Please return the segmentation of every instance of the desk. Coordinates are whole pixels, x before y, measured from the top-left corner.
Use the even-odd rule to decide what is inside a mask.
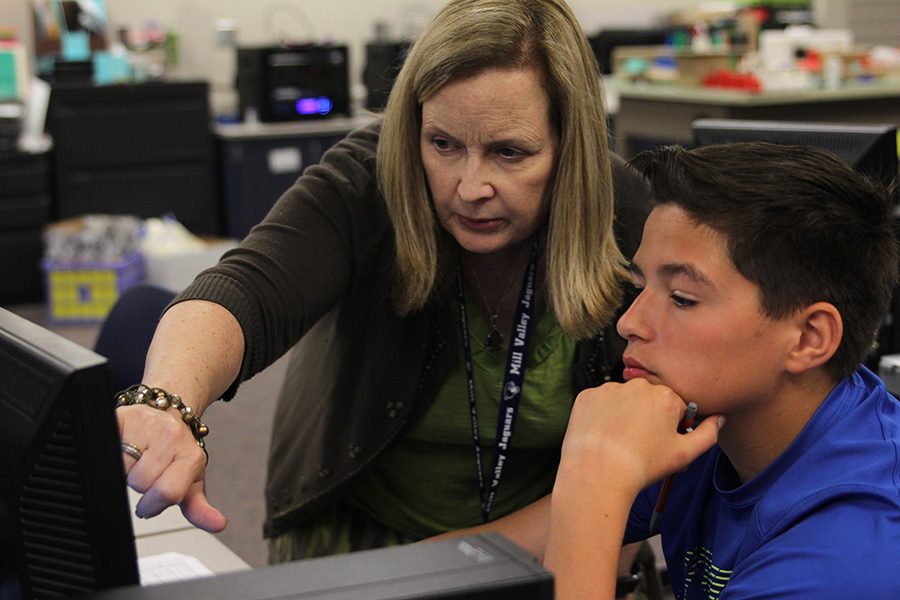
[[[373,116],[335,118],[301,122],[220,124],[215,126],[214,133],[220,151],[221,169],[223,179],[225,231],[229,238],[241,239],[248,233],[251,227],[261,221],[275,202],[294,182],[308,165],[317,163],[328,149],[351,131],[372,121]]]
[[[183,517],[178,507],[170,507],[157,516],[149,519],[139,519],[134,516],[134,508],[139,498],[138,494],[129,488],[128,493],[138,559],[166,552],[176,552],[195,557],[215,574],[219,574],[252,569],[247,563],[233,552],[212,534],[196,528]]]
[[[850,86],[835,90],[788,91],[751,94],[736,91],[648,84],[638,84],[612,80],[606,83],[618,98],[615,131],[615,149],[621,156],[628,158],[645,148],[668,143],[692,144],[691,122],[699,118],[744,119],[871,124],[880,123],[900,123],[900,83],[865,86]]]

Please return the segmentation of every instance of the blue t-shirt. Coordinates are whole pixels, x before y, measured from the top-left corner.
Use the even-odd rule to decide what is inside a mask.
[[[900,402],[887,392],[881,380],[864,367],[836,386],[790,446],[771,465],[742,486],[727,456],[716,446],[674,478],[660,525],[661,540],[674,593],[678,599],[721,598],[900,598]],[[626,542],[647,538],[649,522],[659,490],[659,483],[641,493],[634,504],[626,533]]]

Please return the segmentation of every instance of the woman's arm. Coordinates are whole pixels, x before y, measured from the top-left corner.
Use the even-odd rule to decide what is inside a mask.
[[[189,300],[173,305],[163,316],[156,330],[147,356],[142,383],[180,396],[199,418],[211,403],[220,397],[236,378],[240,370],[244,349],[244,337],[240,326],[232,314],[218,304],[200,300]],[[179,504],[186,518],[196,526],[209,531],[219,531],[226,526],[225,517],[207,501],[203,489],[207,458],[189,429],[181,420],[179,411],[172,409],[162,411],[140,405],[117,408],[121,439],[138,447],[144,453],[136,463],[131,457],[125,458],[128,484],[143,495],[136,508],[136,514],[143,518],[155,516],[170,505]]]
[[[214,401],[220,398],[239,373],[244,351],[244,336],[238,321],[230,312],[218,304],[201,300],[189,300],[174,305],[165,312],[156,330],[146,358],[143,384],[160,387],[193,401],[192,407],[199,415]]]
[[[353,271],[370,258],[359,249],[369,249],[388,236],[389,226],[375,186],[374,159],[379,130],[373,125],[353,132],[327,152],[320,163],[312,166],[275,204],[265,220],[246,236],[239,247],[227,252],[215,267],[203,272],[164,315],[157,328],[146,359],[143,383],[178,395],[199,416],[211,402],[234,391],[233,384],[253,376],[287,352],[327,311],[340,301],[350,285]],[[118,408],[122,438],[145,452],[136,466],[132,457],[124,457],[130,486],[144,494],[137,507],[137,516],[152,517],[171,504],[179,504],[187,519],[204,530],[219,531],[227,524],[223,515],[209,504],[203,492],[206,458],[175,410],[164,412],[141,406]]]

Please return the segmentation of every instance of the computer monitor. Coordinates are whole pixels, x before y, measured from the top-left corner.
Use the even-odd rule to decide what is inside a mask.
[[[854,124],[766,121],[725,119],[697,119],[692,124],[695,146],[737,142],[763,141],[774,143],[813,146],[828,150],[843,160],[856,170],[890,185],[898,179],[898,167],[897,124]],[[896,290],[890,310],[878,333],[877,344],[866,360],[867,366],[876,370],[881,356],[900,352],[900,294]],[[895,190],[895,214],[900,215],[900,185]]]
[[[101,356],[6,310],[0,309],[0,516],[0,598],[63,598],[139,582],[136,555],[107,363]]]
[[[149,586],[127,586],[104,591],[94,596],[95,600],[168,600],[174,598],[202,598],[206,600],[409,600],[552,600],[554,593],[553,575],[541,566],[538,559],[495,532],[414,544],[410,544],[309,559],[223,574],[209,578],[191,579]]]
[[[498,534],[478,535],[423,544],[393,547],[269,566],[253,570],[140,587],[134,539],[106,359],[0,307],[0,595],[0,599],[91,598],[129,599],[186,598],[265,600],[346,598],[371,600],[401,598],[422,600],[481,599],[550,600],[553,596],[553,577],[535,558]]]
[[[672,32],[670,28],[645,28],[636,27],[632,28],[603,28],[587,38],[597,60],[602,74],[607,75],[612,74],[614,69],[613,60],[613,52],[617,47],[628,46],[656,46],[665,45]]]
[[[832,152],[858,171],[887,183],[896,181],[898,173],[897,124],[853,124],[741,120],[733,119],[697,119],[692,124],[694,143],[698,146],[734,142],[764,141],[774,143],[812,146],[822,148]]]

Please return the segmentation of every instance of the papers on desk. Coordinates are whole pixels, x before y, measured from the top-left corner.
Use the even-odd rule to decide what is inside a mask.
[[[195,557],[175,552],[164,553],[138,558],[138,567],[141,585],[144,586],[209,576],[214,574],[206,566]]]

